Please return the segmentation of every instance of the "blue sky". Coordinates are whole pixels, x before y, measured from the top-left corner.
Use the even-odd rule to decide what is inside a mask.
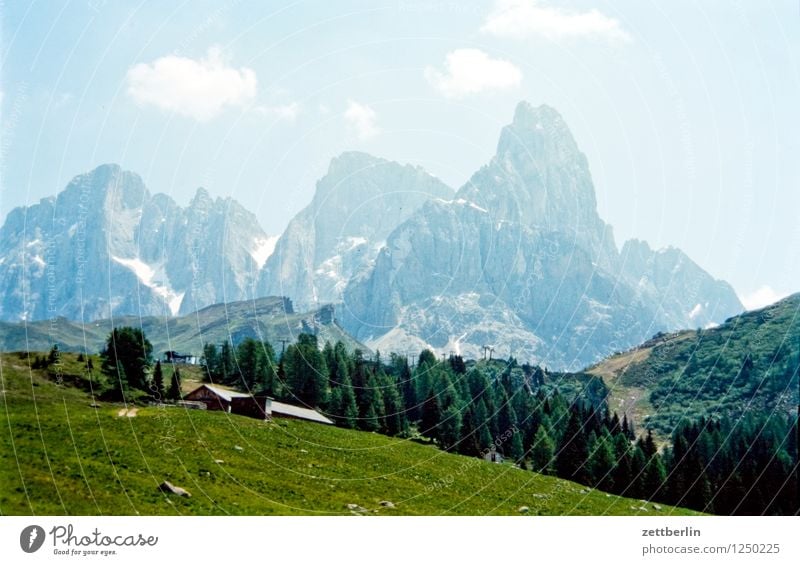
[[[256,213],[267,231],[276,235],[309,200],[331,157],[352,148],[395,160],[420,164],[456,189],[493,154],[499,133],[519,100],[552,105],[563,114],[591,165],[601,216],[613,225],[618,244],[631,237],[646,239],[655,247],[677,245],[715,276],[729,281],[752,306],[800,289],[800,135],[800,7],[797,0],[751,1],[625,0],[609,2],[511,0],[494,2],[398,0],[381,2],[120,2],[93,0],[77,2],[5,2],[2,6],[0,214],[61,190],[72,177],[109,161],[140,173],[152,192],[165,192],[184,205],[199,185],[215,194],[234,197]]]

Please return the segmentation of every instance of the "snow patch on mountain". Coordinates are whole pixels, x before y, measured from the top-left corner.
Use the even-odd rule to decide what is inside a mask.
[[[250,250],[250,254],[258,266],[260,270],[273,253],[277,242],[280,236],[270,236],[265,238],[257,238],[254,242],[254,247]]]
[[[182,301],[185,294],[184,292],[177,293],[172,289],[164,272],[162,264],[155,268],[137,258],[122,258],[112,255],[111,258],[117,263],[130,269],[136,276],[139,281],[145,286],[153,290],[155,294],[163,298],[169,308],[172,315],[177,315]]]

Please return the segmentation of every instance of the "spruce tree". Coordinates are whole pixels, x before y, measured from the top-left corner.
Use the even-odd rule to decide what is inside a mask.
[[[203,348],[203,353],[201,359],[201,365],[204,369],[204,376],[206,381],[211,382],[221,382],[220,360],[216,345],[212,343],[206,343]]]
[[[552,471],[555,447],[553,442],[544,426],[539,426],[534,438],[530,453],[530,462],[532,470],[538,472],[548,474]]]
[[[512,436],[510,441],[510,445],[509,452],[510,456],[513,460],[521,465],[524,465],[524,457],[525,453],[523,447],[521,435],[520,431],[517,430],[512,432]]]
[[[149,392],[148,374],[151,362],[152,346],[141,329],[130,327],[121,328],[114,328],[107,338],[106,344],[101,354],[103,361],[103,371],[112,378],[122,378],[124,372],[125,383],[133,388]],[[118,368],[122,368],[121,373]]]
[[[349,376],[345,376],[344,380],[338,388],[341,393],[340,407],[339,411],[344,426],[351,429],[356,427],[358,422],[358,411],[352,386]]]
[[[154,396],[156,396],[159,402],[160,401],[164,400],[166,396],[166,390],[163,375],[162,367],[160,361],[157,361],[153,373],[153,390]]]
[[[600,489],[608,492],[612,491],[614,482],[613,471],[616,463],[616,459],[613,441],[606,429],[604,433],[599,436],[591,448],[590,464],[591,470],[594,480],[594,486]]]
[[[426,399],[422,405],[420,427],[420,433],[432,438],[436,438],[436,428],[441,420],[439,401],[432,387],[426,395]]]
[[[222,344],[219,361],[219,379],[222,383],[229,384],[234,383],[236,379],[235,362],[231,345],[229,341],[227,341]]]
[[[574,408],[571,412],[569,421],[557,454],[556,463],[557,473],[559,477],[578,482],[587,485],[591,483],[591,475],[588,463],[589,453],[587,442],[587,436],[583,428],[583,411],[579,408]]]
[[[180,371],[177,366],[173,366],[174,370],[172,375],[169,389],[167,395],[168,398],[172,400],[179,400],[182,398],[181,385],[181,380]]]
[[[453,403],[441,413],[441,418],[436,428],[436,432],[435,436],[438,440],[442,449],[448,450],[457,444],[460,438],[462,421],[462,417],[461,413]]]

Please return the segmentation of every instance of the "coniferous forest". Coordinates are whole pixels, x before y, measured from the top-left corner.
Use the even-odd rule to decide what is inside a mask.
[[[321,349],[314,335],[303,334],[279,355],[270,344],[249,338],[236,345],[206,345],[202,361],[208,380],[255,393],[264,393],[291,403],[300,403],[322,410],[340,426],[435,443],[439,448],[465,455],[505,460],[532,471],[554,475],[611,493],[723,515],[798,515],[798,426],[796,413],[742,411],[739,415],[682,419],[668,435],[653,436],[654,431],[608,409],[608,390],[602,379],[592,375],[555,373],[513,360],[484,359],[467,361],[456,355],[438,358],[428,349],[413,359],[398,354],[367,356],[359,350],[349,353],[342,343],[325,343]]]

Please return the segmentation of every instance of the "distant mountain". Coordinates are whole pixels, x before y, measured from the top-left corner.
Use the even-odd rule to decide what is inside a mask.
[[[418,167],[400,164],[357,152],[347,152],[332,160],[327,174],[318,182],[312,202],[293,218],[275,246],[275,250],[265,264],[258,289],[259,294],[289,296],[300,307],[341,301],[342,292],[352,276],[371,263],[393,229],[412,216],[423,203],[432,198],[452,196],[452,189]]]
[[[165,351],[173,350],[186,354],[201,355],[204,343],[220,344],[229,340],[237,344],[247,337],[269,341],[280,352],[281,339],[293,343],[299,333],[312,333],[318,336],[321,343],[341,341],[351,350],[357,347],[367,351],[368,349],[353,339],[336,323],[333,307],[327,306],[309,312],[295,312],[290,300],[279,297],[268,297],[259,299],[213,305],[187,315],[166,318],[161,316],[124,316],[93,321],[85,324],[62,318],[32,322],[0,322],[0,351],[47,351],[56,343],[63,351],[79,351],[98,352],[104,345],[109,334],[114,327],[131,326],[142,328],[154,347],[154,353],[159,356]]]
[[[255,216],[231,199],[212,199],[204,189],[199,189],[187,207],[182,208],[165,194],[151,195],[140,177],[115,165],[103,165],[89,173],[76,177],[58,196],[44,199],[37,204],[12,210],[0,231],[0,320],[40,320],[61,316],[75,320],[89,320],[129,314],[152,315],[171,315],[190,312],[207,305],[251,297],[258,272],[275,243],[260,227]]]
[[[645,241],[631,240],[625,242],[621,251],[621,265],[622,273],[639,296],[652,301],[658,315],[665,320],[663,325],[668,328],[705,328],[716,324],[729,316],[743,311],[743,307],[729,283],[714,279],[680,250],[673,247],[653,251]]]
[[[680,421],[716,416],[736,417],[745,413],[787,415],[795,411],[799,401],[798,372],[800,368],[800,294],[795,294],[761,310],[747,312],[731,318],[714,328],[657,335],[639,346],[612,356],[589,368],[586,372],[603,377],[610,392],[609,404],[612,409],[631,414],[639,424],[645,423],[663,436],[668,436]]]
[[[0,321],[42,320],[60,317],[85,321],[130,315],[167,316],[186,314],[210,305],[270,296],[287,296],[299,310],[315,310],[324,304],[336,304],[337,318],[349,334],[374,349],[418,353],[423,347],[478,358],[490,347],[501,357],[512,356],[560,370],[577,370],[616,351],[627,349],[657,332],[710,326],[744,310],[730,285],[713,278],[678,249],[652,250],[645,241],[631,240],[618,250],[611,227],[600,218],[588,163],[561,116],[549,106],[534,107],[522,101],[517,107],[512,122],[502,129],[495,156],[456,193],[419,167],[404,165],[353,151],[333,159],[310,204],[292,219],[280,238],[267,237],[254,215],[231,199],[214,199],[202,188],[184,208],[164,194],[151,195],[138,175],[107,164],[76,178],[56,197],[10,212],[0,232]]]
[[[372,265],[356,274],[344,290],[344,307],[340,309],[344,327],[372,347],[384,350],[416,350],[428,346],[443,352],[453,351],[474,357],[482,355],[484,346],[494,347],[500,357],[513,356],[563,369],[577,369],[610,353],[633,345],[660,330],[694,327],[720,321],[743,310],[732,288],[707,274],[678,250],[654,253],[645,244],[630,242],[619,253],[611,229],[597,214],[594,190],[588,165],[560,115],[550,107],[519,104],[512,123],[503,129],[495,157],[449,200],[432,199],[392,232]]]

